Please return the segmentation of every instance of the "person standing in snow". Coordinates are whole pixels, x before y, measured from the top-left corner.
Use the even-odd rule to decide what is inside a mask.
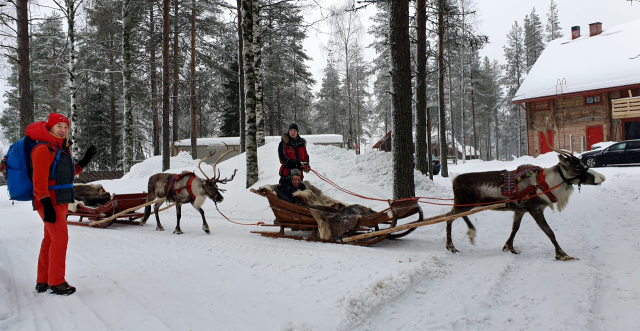
[[[278,147],[278,154],[281,165],[279,172],[280,178],[279,185],[284,185],[291,170],[294,169],[304,170],[308,167],[309,157],[306,147],[306,140],[298,135],[299,130],[297,123],[291,123],[288,132],[283,134]],[[305,177],[301,172],[301,180]]]
[[[38,262],[36,292],[41,293],[49,290],[53,293],[61,295],[68,295],[75,292],[76,288],[68,284],[65,279],[66,254],[68,241],[67,217],[68,209],[68,203],[74,202],[75,196],[73,185],[74,176],[80,173],[97,151],[96,146],[91,146],[86,152],[83,159],[75,163],[70,151],[71,142],[68,138],[70,126],[69,120],[61,114],[51,113],[47,121],[36,122],[28,126],[25,130],[26,136],[40,143],[32,150],[31,155],[33,174],[32,178],[34,190],[33,206],[44,222],[44,238],[42,242]]]
[[[280,185],[277,195],[282,200],[295,204],[296,202],[296,198],[292,193],[299,191],[304,191],[306,188],[305,184],[302,183],[302,172],[298,169],[291,169],[290,174],[285,181],[285,183]]]

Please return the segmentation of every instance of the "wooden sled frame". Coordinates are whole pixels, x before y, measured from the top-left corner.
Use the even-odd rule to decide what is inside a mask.
[[[408,224],[423,222],[423,212],[416,200],[389,201],[390,207],[378,213],[359,219],[355,228],[350,230],[337,240],[323,240],[318,237],[318,224],[311,214],[308,208],[301,207],[279,199],[273,192],[263,189],[259,190],[251,189],[251,192],[267,198],[278,223],[261,225],[265,226],[275,226],[280,228],[280,232],[254,231],[250,232],[260,234],[265,237],[282,238],[319,242],[340,243],[364,246],[372,245],[386,239],[395,239],[403,237],[415,230],[415,228],[406,229],[398,233],[387,232],[372,236],[367,234],[394,229],[397,225],[399,220],[418,214],[418,219]],[[284,234],[287,228],[293,231],[312,231],[309,237]],[[354,237],[368,235],[356,240],[345,240]]]
[[[69,211],[67,217],[72,216],[79,216],[79,221],[67,221],[67,224],[73,225],[94,227],[99,228],[105,228],[115,223],[138,225],[141,223],[134,221],[144,216],[144,212],[138,212],[134,211],[114,218],[108,222],[104,222],[99,224],[92,224],[104,219],[108,218],[122,211],[139,206],[144,205],[147,201],[147,193],[134,193],[132,194],[113,194],[110,201],[103,205],[95,208],[86,207],[79,205],[76,212]],[[87,218],[90,222],[83,222],[83,218]]]

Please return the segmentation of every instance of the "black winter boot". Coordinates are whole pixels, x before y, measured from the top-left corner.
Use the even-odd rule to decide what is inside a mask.
[[[41,293],[47,291],[47,290],[49,287],[47,283],[37,283],[35,289],[37,293]]]
[[[68,295],[72,294],[76,291],[76,287],[71,286],[66,282],[63,283],[55,286],[50,286],[49,289],[50,289],[52,293],[60,295]]]

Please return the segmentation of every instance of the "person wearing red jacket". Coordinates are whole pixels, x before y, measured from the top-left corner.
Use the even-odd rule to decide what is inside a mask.
[[[289,131],[282,135],[278,148],[278,154],[281,165],[279,172],[280,178],[279,185],[285,185],[290,172],[292,169],[296,169],[308,171],[309,157],[306,147],[306,140],[298,134],[298,125],[295,123],[291,123],[289,127]],[[305,177],[301,174],[301,180]]]
[[[33,172],[32,178],[34,190],[33,206],[44,222],[44,235],[39,256],[36,290],[39,293],[49,290],[53,293],[63,295],[69,295],[76,291],[75,287],[69,285],[65,279],[65,270],[68,235],[67,223],[68,203],[74,202],[75,196],[73,185],[74,176],[79,174],[97,152],[96,146],[92,146],[87,150],[83,159],[75,164],[70,151],[71,142],[68,138],[70,126],[69,120],[63,115],[51,113],[47,121],[36,122],[28,126],[25,130],[26,135],[39,143],[31,152],[31,161]]]

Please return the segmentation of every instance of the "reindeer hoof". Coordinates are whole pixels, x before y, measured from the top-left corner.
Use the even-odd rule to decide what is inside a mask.
[[[512,247],[508,247],[506,244],[503,248],[503,251],[506,252],[507,252],[507,251],[517,255],[521,253],[521,251],[517,250]]]
[[[565,254],[566,255],[558,255],[556,256],[556,260],[567,261],[578,260],[580,259],[569,256]]]
[[[162,227],[157,227],[156,230],[159,231],[164,231],[164,228]]]
[[[175,229],[177,230],[174,230],[173,234],[183,234],[183,232],[179,229]]]
[[[140,222],[140,226],[142,226],[146,224],[146,220],[145,222]]]

